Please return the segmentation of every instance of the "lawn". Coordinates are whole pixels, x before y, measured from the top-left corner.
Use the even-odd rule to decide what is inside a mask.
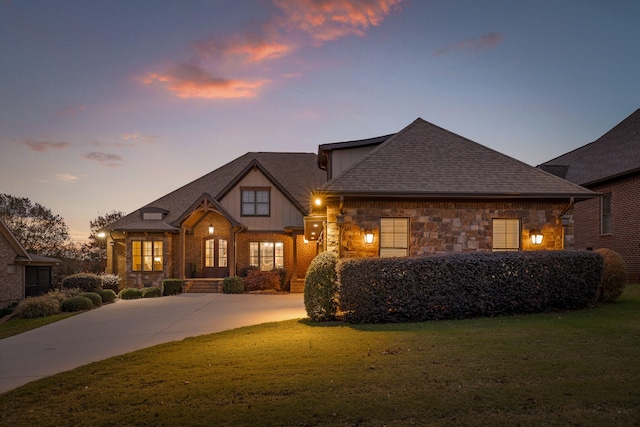
[[[470,320],[378,325],[315,324],[295,320],[249,327],[157,346],[89,365],[25,385],[0,397],[0,424],[16,426],[91,425],[174,426],[178,425],[289,426],[519,425],[640,426],[640,285],[631,285],[617,302],[588,310]]]

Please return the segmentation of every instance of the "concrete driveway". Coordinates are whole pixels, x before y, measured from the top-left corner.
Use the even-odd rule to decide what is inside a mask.
[[[107,358],[163,343],[240,327],[275,321],[307,317],[304,307],[303,294],[268,295],[254,294],[233,295],[221,294],[183,294],[167,297],[133,300],[122,300],[19,335],[0,340],[0,394],[35,380]]]

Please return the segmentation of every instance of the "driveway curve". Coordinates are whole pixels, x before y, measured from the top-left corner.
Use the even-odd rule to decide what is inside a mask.
[[[265,295],[261,294],[249,294],[235,295],[219,294],[183,294],[167,297],[133,300],[123,300],[14,336],[0,340],[0,394],[32,381],[97,361],[159,344],[205,334],[268,322],[307,317],[302,294]]]

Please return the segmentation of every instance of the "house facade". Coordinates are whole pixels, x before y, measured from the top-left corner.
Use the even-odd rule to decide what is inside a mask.
[[[52,267],[60,263],[58,259],[28,253],[15,237],[4,221],[0,217],[0,262],[2,266],[0,270],[0,307],[6,306],[30,296],[36,296],[49,291],[52,285]]]
[[[575,246],[579,249],[588,249],[608,248],[621,254],[627,266],[628,280],[632,282],[640,282],[640,108],[595,141],[540,165],[539,168],[550,172],[601,194],[602,196],[576,205],[574,216],[575,228]]]
[[[328,181],[313,194],[316,200],[311,214],[305,218],[305,234],[307,239],[314,239],[314,230],[323,229],[317,240],[324,250],[333,251],[341,258],[360,257],[385,257],[433,254],[454,252],[559,249],[574,248],[572,217],[575,206],[598,195],[594,192],[518,161],[418,118],[399,133],[371,139],[320,145],[318,156],[319,167],[326,171]]]
[[[285,269],[293,291],[300,290],[308,265],[316,254],[316,246],[305,241],[303,234],[303,219],[308,213],[309,192],[324,182],[324,173],[318,169],[316,155],[311,153],[248,153],[233,161],[116,221],[107,228],[107,272],[121,276],[126,287],[161,286],[163,279],[178,278],[186,281],[187,287],[200,286],[199,290],[216,290],[222,278],[239,274],[246,267],[256,267],[262,270]]]

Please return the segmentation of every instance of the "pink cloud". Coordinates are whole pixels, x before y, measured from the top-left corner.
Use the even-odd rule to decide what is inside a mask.
[[[36,141],[28,139],[26,140],[22,140],[21,142],[29,147],[32,151],[41,152],[46,152],[50,150],[62,150],[70,147],[70,144],[65,142],[56,142]]]
[[[172,92],[178,97],[186,99],[193,98],[213,99],[220,98],[226,99],[233,98],[251,98],[256,96],[260,88],[269,81],[265,79],[246,80],[226,79],[210,75],[208,72],[199,66],[190,64],[181,64],[174,67],[166,74],[151,74],[143,81],[147,84],[156,83],[162,83]]]
[[[127,163],[121,156],[114,154],[99,152],[91,152],[82,157],[88,160],[94,161],[104,166],[111,167],[118,167],[122,166]]]
[[[434,54],[439,56],[447,54],[450,52],[455,50],[477,52],[493,48],[503,42],[503,35],[491,31],[490,33],[478,38],[461,41],[445,47],[436,50]]]
[[[380,25],[387,15],[391,13],[393,9],[399,6],[402,0],[358,0],[354,1],[334,0],[273,0],[274,5],[284,14],[282,25],[291,30],[302,30],[311,36],[315,41],[322,42],[331,41],[349,35],[358,35],[363,36],[368,27]]]

